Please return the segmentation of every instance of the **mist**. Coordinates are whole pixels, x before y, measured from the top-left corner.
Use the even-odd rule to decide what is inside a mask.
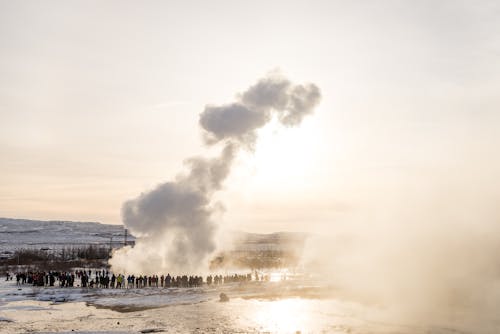
[[[222,147],[220,155],[212,158],[194,157],[185,160],[186,171],[178,175],[174,180],[160,184],[155,188],[125,202],[122,208],[123,223],[137,239],[134,247],[128,246],[113,252],[110,264],[114,272],[143,273],[202,271],[208,268],[209,257],[217,250],[217,234],[221,231],[213,216],[221,212],[223,205],[213,199],[214,193],[221,190],[224,182],[230,173],[235,157],[240,149],[253,150],[257,137],[257,130],[265,125],[275,117],[285,126],[298,126],[304,118],[311,114],[321,97],[319,88],[315,84],[296,85],[279,73],[271,73],[243,92],[237,95],[235,101],[222,105],[208,105],[200,115],[199,122],[206,145],[217,145]]]
[[[360,178],[357,185],[343,189],[346,198],[351,197],[352,211],[323,229],[314,231],[314,235],[309,239],[304,254],[304,264],[307,271],[318,273],[330,282],[335,296],[374,306],[385,312],[384,316],[392,322],[452,328],[478,333],[495,333],[498,323],[498,311],[500,303],[500,212],[498,205],[500,191],[496,185],[500,172],[498,160],[484,153],[484,148],[492,143],[481,142],[476,145],[460,147],[452,157],[445,152],[434,160],[432,168],[405,168],[404,173],[378,169],[378,175],[353,175]]]

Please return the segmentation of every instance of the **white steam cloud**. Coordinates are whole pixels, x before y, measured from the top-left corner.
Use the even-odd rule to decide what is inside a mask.
[[[315,106],[319,103],[321,96],[319,88],[315,84],[295,85],[281,75],[273,74],[262,79],[238,96],[235,102],[220,106],[206,106],[200,117],[199,125],[203,128],[205,139],[208,144],[222,143],[223,149],[220,156],[210,159],[196,157],[187,160],[188,173],[180,175],[173,181],[160,184],[154,189],[124,203],[122,213],[124,224],[137,239],[135,247],[125,247],[114,252],[110,263],[114,272],[156,273],[161,270],[176,271],[199,269],[206,266],[208,256],[216,250],[215,236],[217,231],[217,226],[212,217],[218,206],[212,200],[213,193],[221,189],[222,184],[229,174],[233,160],[239,149],[252,147],[256,139],[256,130],[266,125],[275,114],[279,121],[286,126],[298,126],[304,117],[312,113]]]
[[[280,76],[275,75],[261,79],[242,94],[237,102],[220,106],[207,106],[200,116],[200,124],[206,132],[207,143],[213,143],[223,140],[234,139],[241,143],[251,145],[256,139],[255,131],[269,122],[272,116],[272,112],[276,113],[281,123],[287,126],[294,126],[299,125],[304,117],[311,113],[319,101],[321,96],[319,88],[315,84],[299,85],[294,85],[288,80]]]

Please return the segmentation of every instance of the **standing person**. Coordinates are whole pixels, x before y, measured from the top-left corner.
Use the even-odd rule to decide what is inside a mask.
[[[52,271],[49,276],[49,284],[50,286],[54,286],[55,280],[55,275]]]
[[[87,276],[85,272],[84,272],[81,277],[81,286],[84,288],[88,287],[87,286]]]
[[[170,287],[171,285],[171,279],[172,279],[169,273],[168,273],[165,279],[165,287]]]
[[[122,288],[123,277],[120,273],[117,278],[117,288],[121,288],[120,289]]]

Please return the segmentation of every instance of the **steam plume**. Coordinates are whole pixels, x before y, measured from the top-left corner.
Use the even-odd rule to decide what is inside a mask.
[[[281,75],[273,74],[262,79],[238,96],[235,102],[219,106],[206,106],[200,117],[199,123],[203,130],[207,144],[222,143],[223,149],[219,156],[211,159],[196,157],[187,160],[188,173],[177,175],[175,181],[166,182],[159,185],[154,189],[124,203],[122,209],[123,223],[137,239],[135,247],[126,247],[114,252],[110,262],[114,271],[150,273],[162,270],[174,271],[198,269],[206,264],[205,259],[216,249],[215,236],[218,227],[211,217],[217,209],[217,204],[212,201],[213,194],[221,188],[230,171],[235,156],[240,148],[252,148],[257,137],[256,130],[266,125],[275,114],[280,122],[287,126],[298,126],[304,117],[312,113],[314,108],[319,102],[321,97],[319,88],[313,84],[295,85]]]
[[[299,125],[304,117],[311,113],[320,100],[321,95],[318,87],[314,84],[300,85],[295,85],[281,76],[275,75],[261,79],[240,96],[239,101],[230,104],[219,106],[207,106],[200,116],[200,124],[205,131],[206,138],[208,143],[214,143],[219,141],[232,139],[247,145],[252,145],[256,138],[255,130],[265,125],[271,118],[272,112],[276,113],[281,123],[287,126],[294,126]]]

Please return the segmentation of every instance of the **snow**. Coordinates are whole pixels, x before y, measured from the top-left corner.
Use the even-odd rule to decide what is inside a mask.
[[[0,218],[0,253],[9,252],[21,248],[29,248],[42,249],[40,248],[55,249],[70,246],[87,245],[92,244],[109,245],[112,240],[114,245],[119,245],[123,244],[124,238],[124,229],[122,225],[111,225],[92,222],[45,221],[30,220],[22,219]],[[135,238],[128,233],[126,241],[131,241]]]
[[[332,287],[309,281],[231,283],[215,287],[177,288],[107,289],[61,288],[57,287],[37,288],[29,286],[17,287],[14,280],[7,282],[2,279],[0,283],[0,333],[15,333],[31,331],[53,333],[136,333],[154,330],[170,333],[297,333],[392,333],[409,334],[430,333],[434,334],[467,333],[452,326],[436,326],[417,324],[409,322],[394,322],[389,308],[361,304],[337,298]],[[220,292],[229,296],[229,302],[219,303]]]

